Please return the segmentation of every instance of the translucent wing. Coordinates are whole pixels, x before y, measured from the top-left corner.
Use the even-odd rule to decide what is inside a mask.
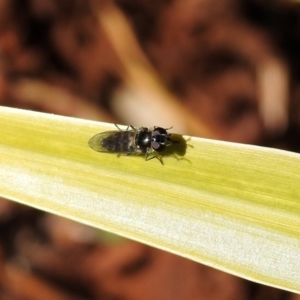
[[[115,151],[110,151],[104,146],[103,145],[103,140],[105,140],[113,135],[117,135],[120,131],[107,131],[105,132],[104,132],[97,134],[90,139],[88,143],[90,148],[94,150],[94,151],[103,152],[113,152]]]
[[[101,152],[106,152],[122,154],[126,154],[139,153],[135,146],[135,131],[131,130],[126,131],[109,131],[97,134],[89,140],[89,144],[90,148],[96,151]]]

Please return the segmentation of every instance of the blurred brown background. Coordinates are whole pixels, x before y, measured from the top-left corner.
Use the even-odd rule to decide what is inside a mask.
[[[178,133],[279,148],[299,152],[300,102],[300,6],[296,1],[258,0],[73,0],[1,0],[0,5],[0,105],[24,108],[82,118],[140,126],[173,126],[173,131]],[[165,300],[236,299],[281,299],[298,300],[299,296],[283,291],[249,282],[170,254],[134,242],[122,240],[76,223],[24,207],[1,199],[0,209],[0,299],[44,299]]]

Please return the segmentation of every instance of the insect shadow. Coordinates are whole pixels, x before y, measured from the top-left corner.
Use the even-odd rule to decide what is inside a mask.
[[[184,157],[186,155],[187,147],[188,146],[187,141],[182,135],[174,133],[171,133],[172,144],[166,148],[165,148],[163,152],[161,152],[162,157],[169,157],[167,156],[173,157],[178,160],[187,160],[189,163],[190,161]]]

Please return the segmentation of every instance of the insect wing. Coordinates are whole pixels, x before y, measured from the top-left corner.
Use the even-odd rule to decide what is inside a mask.
[[[104,132],[97,134],[90,139],[88,143],[90,148],[94,150],[94,151],[103,152],[115,152],[110,150],[103,146],[103,141],[104,141],[108,138],[113,136],[117,136],[119,132],[120,131],[107,131],[105,132]],[[105,146],[105,143],[104,144]]]
[[[91,138],[89,142],[89,146],[94,150],[100,152],[106,152],[122,154],[130,154],[134,153],[136,154],[140,152],[136,149],[135,144],[135,131],[131,130],[126,131],[111,131],[100,133]]]

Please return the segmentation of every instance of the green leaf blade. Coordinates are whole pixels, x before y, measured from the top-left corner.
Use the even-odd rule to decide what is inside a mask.
[[[96,152],[88,147],[88,140],[97,133],[115,129],[112,125],[1,107],[0,112],[0,195],[4,197],[139,241],[251,280],[293,291],[300,292],[300,155],[289,152],[197,138],[187,139],[186,155],[178,162],[173,156],[165,157],[163,166],[156,160],[145,162],[142,156],[120,156]]]

